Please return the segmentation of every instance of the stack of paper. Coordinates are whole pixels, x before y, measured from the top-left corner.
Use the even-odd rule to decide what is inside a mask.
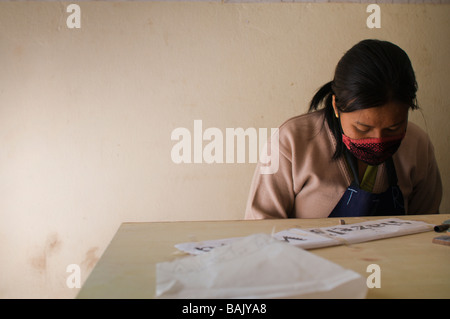
[[[424,222],[418,221],[405,220],[397,218],[389,218],[387,219],[376,220],[359,223],[329,227],[303,229],[295,228],[281,231],[273,234],[274,238],[305,249],[311,249],[338,245],[347,244],[352,244],[374,240],[411,234],[433,230],[433,226]],[[199,242],[192,242],[177,244],[175,247],[187,253],[197,255],[211,250],[217,247],[223,246],[231,243],[239,238],[222,239]]]
[[[209,252],[195,256],[189,256],[172,261],[157,264],[157,278],[156,297],[161,298],[308,298],[365,298],[367,291],[366,280],[356,272],[349,270],[311,253],[275,239],[262,233],[235,240],[231,243],[215,249]]]

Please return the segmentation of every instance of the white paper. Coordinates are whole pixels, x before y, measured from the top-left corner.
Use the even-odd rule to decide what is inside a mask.
[[[274,238],[304,249],[310,249],[347,244],[352,244],[374,240],[411,234],[433,230],[433,225],[420,221],[407,220],[396,218],[389,218],[387,219],[373,220],[359,223],[329,227],[303,229],[295,228],[284,230],[273,234]],[[198,242],[190,242],[177,244],[175,247],[190,254],[196,255],[231,243],[241,238],[237,237],[223,239]]]
[[[345,269],[340,266],[307,251],[293,246],[264,234],[257,234],[246,237],[235,239],[230,243],[199,255],[181,258],[171,262],[157,263],[156,277],[157,281],[156,294],[157,298],[365,298],[367,291],[366,280],[356,272]]]
[[[198,242],[190,242],[178,244],[175,245],[175,247],[183,251],[193,255],[196,255],[211,251],[212,249],[223,246],[227,244],[229,244],[236,240],[241,239],[241,237],[236,237],[232,238],[228,238],[224,239],[213,240]]]
[[[321,235],[314,232],[297,228],[292,229],[284,230],[274,234],[273,236],[274,238],[304,249],[311,249],[336,245],[340,245],[340,242],[332,238]]]
[[[332,227],[314,228],[307,229],[307,231],[329,238],[333,239],[343,244],[351,244],[375,240],[386,238],[395,237],[433,230],[433,225],[420,221],[405,220],[397,218],[388,218],[390,219],[385,219],[346,225],[340,225]]]

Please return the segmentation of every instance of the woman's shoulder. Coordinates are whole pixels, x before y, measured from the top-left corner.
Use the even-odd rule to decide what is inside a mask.
[[[317,134],[318,129],[322,128],[324,121],[324,114],[323,110],[318,110],[320,111],[316,111],[292,117],[282,123],[279,127],[280,135],[295,135],[299,137],[306,137]]]
[[[296,153],[295,149],[300,149],[305,150],[320,139],[325,131],[323,126],[326,126],[324,118],[324,112],[322,110],[291,117],[279,126],[279,145],[283,153],[290,154]]]

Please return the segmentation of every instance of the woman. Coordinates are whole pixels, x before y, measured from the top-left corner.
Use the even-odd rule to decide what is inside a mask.
[[[364,40],[357,44],[344,55],[336,67],[334,79],[319,89],[311,101],[309,113],[289,119],[279,129],[279,170],[272,174],[261,174],[259,162],[252,182],[245,215],[246,219],[275,218],[316,218],[372,215],[376,216],[438,213],[442,192],[442,184],[432,145],[427,134],[416,125],[408,121],[408,112],[418,108],[416,101],[417,84],[410,60],[403,50],[390,42],[377,40]]]

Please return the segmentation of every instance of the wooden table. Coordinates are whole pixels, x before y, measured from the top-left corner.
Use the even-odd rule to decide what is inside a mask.
[[[162,222],[123,223],[79,292],[77,298],[155,298],[156,264],[185,256],[173,246],[178,243],[245,236],[257,233],[271,233],[294,227],[304,228],[333,226],[338,225],[339,219],[328,218],[324,219],[302,219],[222,221]],[[372,288],[368,290],[367,298],[450,298],[450,246],[432,243],[432,239],[443,234],[430,231],[422,233],[344,246],[338,246],[309,250],[311,252],[349,269],[356,271],[366,278],[371,274],[366,271],[369,264],[378,264],[381,269],[381,288]],[[402,219],[424,221],[431,224],[440,224],[450,218],[448,213],[438,215],[419,215],[401,216]],[[360,217],[358,218],[345,218],[346,225],[380,218]]]

